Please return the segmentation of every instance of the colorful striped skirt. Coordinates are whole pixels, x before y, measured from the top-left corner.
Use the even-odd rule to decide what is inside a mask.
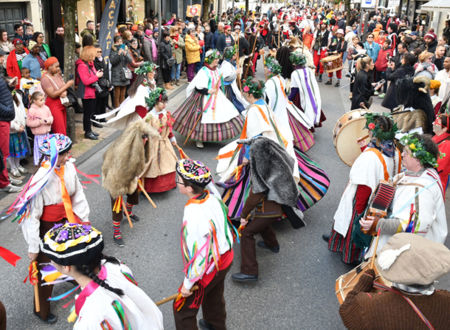
[[[220,186],[225,189],[222,195],[222,200],[228,208],[228,216],[231,218],[239,218],[241,214],[243,207],[248,196],[250,191],[250,166],[248,165],[243,166],[239,177],[233,176],[223,183],[216,183]]]
[[[330,184],[330,180],[324,170],[320,168],[320,166],[297,148],[294,148],[299,168],[300,178],[299,187],[300,195],[297,204],[297,208],[301,210],[302,212],[309,208],[321,200],[326,193]]]
[[[311,148],[315,143],[313,135],[311,131],[304,126],[289,112],[288,113],[289,122],[294,139],[294,145],[301,150],[299,151],[305,152]]]
[[[217,142],[230,140],[239,136],[243,127],[243,120],[241,116],[234,117],[230,121],[223,123],[218,123],[202,124],[201,121],[202,114],[201,110],[203,106],[203,95],[195,90],[180,106],[173,114],[175,120],[173,127],[178,133],[185,137],[189,137],[189,140],[207,142]]]
[[[25,157],[28,153],[28,149],[27,136],[24,130],[23,132],[19,133],[11,133],[10,135],[9,146],[9,157],[16,158],[21,158]]]

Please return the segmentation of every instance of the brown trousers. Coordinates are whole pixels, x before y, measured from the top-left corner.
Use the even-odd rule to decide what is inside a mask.
[[[0,302],[0,330],[6,330],[6,320],[7,322],[6,312],[5,308],[1,301]]]
[[[241,241],[240,245],[241,249],[241,273],[249,275],[258,275],[258,264],[256,258],[255,240],[254,235],[260,233],[265,243],[269,247],[275,247],[279,245],[274,231],[271,226],[274,221],[279,218],[260,218],[256,217],[248,223],[246,227],[242,231]]]
[[[134,205],[137,205],[139,202],[139,189],[136,189],[134,193],[130,194],[127,194],[127,203]],[[121,209],[122,210],[118,213],[117,213],[113,211],[112,213],[112,217],[113,221],[118,222],[119,222],[122,220],[123,216],[123,210]],[[113,208],[116,200],[111,197],[111,204]]]
[[[224,293],[224,283],[225,277],[232,265],[231,263],[230,266],[225,269],[218,272],[214,278],[205,289],[204,295],[202,303],[203,319],[211,325],[212,325],[215,330],[226,330],[226,315]],[[183,308],[179,311],[173,309],[176,327],[177,330],[198,330],[196,315],[197,317],[198,308],[188,308],[193,303],[195,294],[193,294],[186,299]]]
[[[114,108],[118,108],[123,101],[124,101],[126,93],[126,87],[128,86],[115,86],[114,89],[114,101],[113,99]]]
[[[46,320],[50,312],[50,303],[48,300],[52,294],[53,285],[41,286],[42,280],[40,270],[38,273],[38,290],[39,294],[40,310],[39,314],[43,320]],[[40,238],[42,239],[47,232],[55,225],[59,223],[64,223],[68,220],[64,219],[57,222],[40,221]],[[38,268],[41,263],[49,263],[50,259],[41,252],[39,252],[37,259],[38,264]],[[32,288],[33,292],[32,296],[33,300],[33,306],[34,304],[34,288]],[[34,305],[34,310],[36,313],[36,309]]]

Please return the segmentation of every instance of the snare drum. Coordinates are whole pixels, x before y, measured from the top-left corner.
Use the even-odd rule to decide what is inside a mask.
[[[341,54],[336,54],[338,55],[331,55],[324,58],[321,61],[324,67],[324,70],[328,73],[334,72],[342,69],[343,67],[343,60]]]
[[[358,139],[365,136],[368,136],[368,131],[365,127],[366,121],[364,114],[369,111],[361,109],[357,109],[346,113],[338,119],[333,131],[333,142],[338,155],[343,162],[349,166],[352,166],[357,157],[362,153],[361,148],[358,143]],[[365,141],[365,145],[369,142],[369,138],[367,137],[360,141]]]
[[[340,305],[344,302],[347,295],[356,285],[361,277],[365,272],[366,270],[370,269],[371,263],[372,261],[368,260],[363,262],[355,268],[347,273],[340,276],[336,281],[335,288],[335,292]],[[374,267],[375,277],[375,281],[385,286],[389,287],[393,284],[381,276],[378,271],[375,263]],[[378,292],[383,290],[374,287],[370,292]]]

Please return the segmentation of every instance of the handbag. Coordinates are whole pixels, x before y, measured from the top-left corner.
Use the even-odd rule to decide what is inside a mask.
[[[167,65],[170,67],[174,66],[176,63],[176,59],[172,57],[172,58],[167,59]]]
[[[127,67],[123,67],[124,74],[126,79],[132,79],[132,71]]]
[[[72,104],[67,96],[65,97],[60,97],[60,101],[63,106],[68,107]],[[52,79],[50,75],[47,75],[47,76],[54,86],[55,88],[55,90],[57,90],[59,89],[57,85],[53,79]]]

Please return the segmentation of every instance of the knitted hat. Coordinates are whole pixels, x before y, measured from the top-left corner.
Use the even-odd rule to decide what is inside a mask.
[[[62,134],[51,134],[47,136],[47,137],[43,142],[39,148],[40,152],[46,156],[50,156],[52,152],[52,146],[55,146],[58,153],[59,154],[61,154],[71,149],[72,143],[71,139],[69,137]]]
[[[143,62],[141,66],[135,70],[135,73],[138,74],[146,75],[147,73],[155,71],[158,67],[156,64],[148,61],[144,62]]]
[[[177,162],[176,168],[176,172],[185,180],[195,184],[199,186],[204,187],[210,183],[212,179],[212,176],[209,168],[199,161],[190,159],[182,159]]]
[[[417,234],[409,233],[398,233],[390,238],[377,256],[377,268],[383,277],[392,282],[407,285],[430,285],[436,280],[450,271],[450,250],[443,244],[431,241]]]
[[[58,224],[48,231],[40,243],[40,248],[43,253],[57,264],[65,266],[87,264],[102,252],[104,245],[103,238],[101,232],[89,225],[85,225],[73,223],[67,223],[63,224]]]
[[[216,49],[211,49],[207,51],[205,55],[205,60],[204,58],[205,63],[210,64],[216,59],[220,59],[221,57],[221,56],[220,52]]]
[[[289,59],[293,65],[298,66],[304,66],[306,63],[306,58],[304,54],[299,50],[298,49],[296,50],[290,54]]]
[[[273,57],[270,56],[265,59],[265,65],[268,70],[273,74],[276,75],[280,73],[281,73],[282,69],[278,61]]]
[[[223,55],[224,59],[231,59],[236,53],[236,48],[234,47],[227,47],[224,49],[224,53]]]
[[[426,35],[425,33],[424,39],[427,38],[429,38],[435,40],[436,39],[435,35],[431,33],[427,33]]]

